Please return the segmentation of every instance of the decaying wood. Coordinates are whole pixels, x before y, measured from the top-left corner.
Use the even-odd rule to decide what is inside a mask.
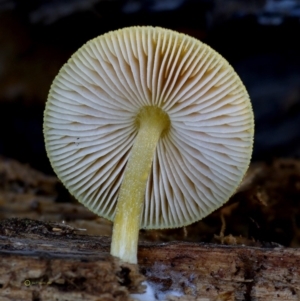
[[[6,301],[17,300],[23,301],[46,300],[130,300],[130,294],[142,290],[141,282],[144,278],[138,274],[134,265],[123,264],[109,255],[110,238],[82,235],[76,234],[76,229],[71,228],[52,223],[48,223],[26,220],[13,219],[1,221],[0,230],[0,300]],[[300,300],[300,250],[287,248],[263,248],[239,246],[229,246],[198,243],[176,242],[162,244],[145,242],[139,245],[139,271],[146,279],[150,283],[161,292],[175,291],[183,296],[170,298],[174,300],[199,300],[203,301],[232,300],[258,301],[293,300]]]
[[[252,165],[240,188],[227,204],[201,221],[183,229],[141,231],[139,251],[139,267],[124,265],[109,255],[110,236],[111,232],[111,223],[93,214],[73,199],[55,177],[47,176],[13,160],[0,157],[0,301],[91,300],[130,300],[130,294],[141,290],[143,277],[164,296],[170,291],[177,292],[181,297],[172,296],[168,299],[190,301],[229,301],[238,300],[253,301],[300,300],[300,228],[299,224],[300,208],[300,160],[276,160],[268,164],[263,163]]]
[[[140,262],[140,267],[148,280],[161,284],[166,289],[178,290],[188,296],[192,296],[206,300],[226,300],[230,301],[239,300],[252,301],[300,300],[300,250],[283,248],[265,249],[261,248],[237,246],[226,246],[207,244],[183,243],[170,243],[162,246],[141,247],[139,252]]]
[[[87,301],[131,300],[129,293],[142,291],[144,287],[140,285],[143,277],[139,274],[136,265],[122,264],[115,258],[109,255],[109,243],[105,237],[99,238],[75,235],[73,234],[76,229],[63,225],[52,223],[46,223],[29,220],[12,219],[0,222],[0,301],[7,301],[17,300],[22,301],[50,301],[55,300],[74,301],[89,300]]]

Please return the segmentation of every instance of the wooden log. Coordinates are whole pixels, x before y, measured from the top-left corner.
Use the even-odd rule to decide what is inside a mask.
[[[298,223],[300,186],[300,161],[292,160],[278,160],[269,165],[263,164],[252,165],[248,174],[237,192],[227,204],[202,221],[182,229],[141,231],[140,241],[149,240],[139,244],[139,267],[125,265],[109,255],[110,240],[105,236],[111,235],[111,223],[97,217],[72,199],[54,177],[47,176],[15,161],[0,157],[0,301],[89,300],[130,300],[130,294],[142,290],[141,282],[144,278],[152,285],[163,300],[170,291],[182,297],[172,296],[168,299],[207,301],[220,301],[243,300],[247,301],[300,300],[299,259],[300,232]],[[272,241],[297,248],[285,248],[273,243],[266,243],[262,241]],[[231,246],[203,243],[195,243],[199,241],[225,243]],[[33,219],[6,219],[10,217],[29,217]],[[85,232],[77,228],[86,228]],[[81,235],[86,233],[93,236]]]
[[[90,301],[131,300],[128,292],[139,292],[142,288],[140,284],[143,278],[138,272],[136,266],[122,264],[115,258],[109,255],[109,241],[104,237],[94,237],[74,235],[72,227],[53,223],[45,223],[26,219],[22,220],[13,219],[0,222],[0,301],[13,301],[11,300],[26,301],[50,301],[54,300],[75,301],[86,300]]]
[[[139,247],[139,274],[136,266],[121,263],[116,259],[109,255],[110,239],[106,237],[79,235],[75,233],[76,229],[64,225],[27,220],[12,219],[1,221],[0,226],[0,300],[7,301],[18,300],[22,301],[79,300],[130,300],[130,294],[142,291],[141,283],[144,278],[162,295],[167,295],[170,291],[182,297],[168,297],[174,300],[196,300],[201,301],[234,300],[257,301],[300,300],[300,249],[295,249],[275,247],[261,248],[256,247],[216,245],[210,244],[181,242],[163,243],[141,243]]]
[[[139,267],[148,280],[161,285],[163,290],[173,290],[181,292],[186,296],[192,296],[206,300],[250,301],[300,300],[300,250],[287,248],[263,248],[239,246],[230,246],[207,244],[183,243],[169,243],[164,245],[146,246],[141,246],[139,254]]]

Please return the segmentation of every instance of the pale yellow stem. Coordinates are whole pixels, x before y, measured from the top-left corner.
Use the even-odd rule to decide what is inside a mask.
[[[120,189],[114,222],[111,250],[111,254],[121,259],[126,262],[133,263],[137,263],[137,254],[138,238],[147,182],[150,172],[155,151],[158,141],[163,131],[168,129],[170,122],[167,114],[157,107],[144,107],[137,116],[137,123],[139,128],[126,168],[123,181]]]

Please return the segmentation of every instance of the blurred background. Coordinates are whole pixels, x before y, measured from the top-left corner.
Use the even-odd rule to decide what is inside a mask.
[[[194,36],[213,47],[230,62],[242,79],[249,93],[253,105],[256,123],[255,141],[253,159],[268,161],[280,157],[300,157],[300,1],[294,0],[124,0],[0,0],[0,154],[18,160],[44,172],[51,174],[52,170],[45,153],[42,130],[43,110],[51,83],[60,68],[77,49],[89,40],[108,31],[134,25],[148,25],[165,27]]]

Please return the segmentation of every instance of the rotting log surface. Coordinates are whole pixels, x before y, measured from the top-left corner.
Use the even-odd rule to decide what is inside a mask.
[[[148,280],[161,284],[166,289],[179,290],[188,295],[200,297],[204,300],[240,300],[251,301],[300,300],[300,249],[277,248],[269,249],[238,246],[226,246],[207,244],[181,243],[169,243],[167,244],[148,247],[142,246],[139,253],[141,270]]]
[[[141,231],[140,241],[148,241],[139,245],[139,268],[142,275],[161,291],[174,290],[185,294],[180,300],[214,301],[255,300],[277,301],[300,300],[300,263],[300,226],[299,222],[300,210],[299,204],[300,194],[300,160],[282,159],[267,164],[263,163],[252,165],[239,189],[227,204],[201,221],[190,226],[180,229]],[[143,279],[135,267],[122,264],[109,255],[110,240],[104,237],[111,235],[111,223],[96,216],[70,197],[55,177],[47,176],[23,164],[0,156],[0,301],[27,301],[130,300],[130,294],[142,290],[139,284]],[[278,248],[279,244],[296,249]],[[219,243],[231,245],[227,246],[207,243]],[[8,219],[14,217],[20,219]]]
[[[108,251],[109,243],[105,237],[94,237],[75,235],[72,228],[54,223],[46,223],[25,219],[13,219],[0,221],[0,301],[37,301],[51,301],[55,300],[74,301],[86,300],[91,301],[130,300],[129,292],[140,292],[140,284],[143,279],[138,272],[136,267],[128,264],[122,264],[116,259],[109,255]]]
[[[110,240],[104,237],[79,235],[70,228],[65,228],[58,225],[28,220],[3,220],[0,225],[0,301],[7,301],[16,300],[21,301],[70,300],[130,300],[129,294],[141,290],[139,285],[143,278],[135,270],[134,266],[123,264],[109,255]],[[215,301],[220,300],[238,300],[252,301],[300,300],[300,250],[287,248],[265,248],[174,242],[172,243],[141,243],[139,249],[139,269],[149,282],[153,284],[161,291],[167,291],[171,290],[183,293],[182,297],[172,299],[185,300]]]

